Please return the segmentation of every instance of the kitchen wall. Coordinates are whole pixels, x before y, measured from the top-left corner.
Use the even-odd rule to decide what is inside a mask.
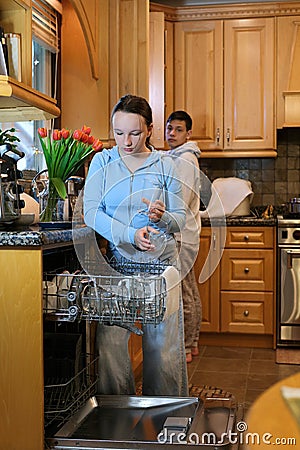
[[[270,204],[278,206],[284,203],[294,196],[300,197],[300,128],[285,128],[277,131],[277,149],[278,155],[277,159],[271,158],[227,159],[204,159],[200,160],[200,166],[202,171],[208,176],[211,181],[219,177],[237,177],[250,180],[254,191],[253,206],[269,205]]]

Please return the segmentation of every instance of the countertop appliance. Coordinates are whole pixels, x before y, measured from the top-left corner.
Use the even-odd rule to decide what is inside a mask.
[[[25,205],[24,201],[20,199],[20,193],[24,190],[18,183],[18,179],[22,178],[22,173],[17,168],[17,164],[18,160],[24,157],[24,153],[11,146],[10,144],[0,145],[0,223],[9,224],[20,218],[21,214],[21,210]]]
[[[300,214],[287,212],[282,215],[277,216],[278,223],[277,276],[277,347],[300,347]]]

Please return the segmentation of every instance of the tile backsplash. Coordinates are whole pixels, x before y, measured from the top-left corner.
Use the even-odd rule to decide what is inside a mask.
[[[215,159],[200,159],[200,168],[208,177],[212,181],[217,178],[222,177],[238,177],[243,179],[247,179],[251,182],[254,195],[252,206],[266,205],[270,204],[278,206],[283,204],[293,197],[300,197],[300,128],[284,128],[277,131],[277,158],[265,158]]]

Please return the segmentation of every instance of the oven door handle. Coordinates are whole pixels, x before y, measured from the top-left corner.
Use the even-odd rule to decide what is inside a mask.
[[[292,269],[292,261],[294,257],[300,257],[300,251],[298,252],[294,250],[287,250],[286,252],[288,256],[287,261],[287,267],[288,269]]]

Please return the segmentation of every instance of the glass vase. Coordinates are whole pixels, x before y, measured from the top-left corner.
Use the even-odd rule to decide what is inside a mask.
[[[47,188],[39,198],[40,210],[40,222],[48,222],[65,221],[65,200],[60,197],[57,192],[53,183],[49,179]]]

